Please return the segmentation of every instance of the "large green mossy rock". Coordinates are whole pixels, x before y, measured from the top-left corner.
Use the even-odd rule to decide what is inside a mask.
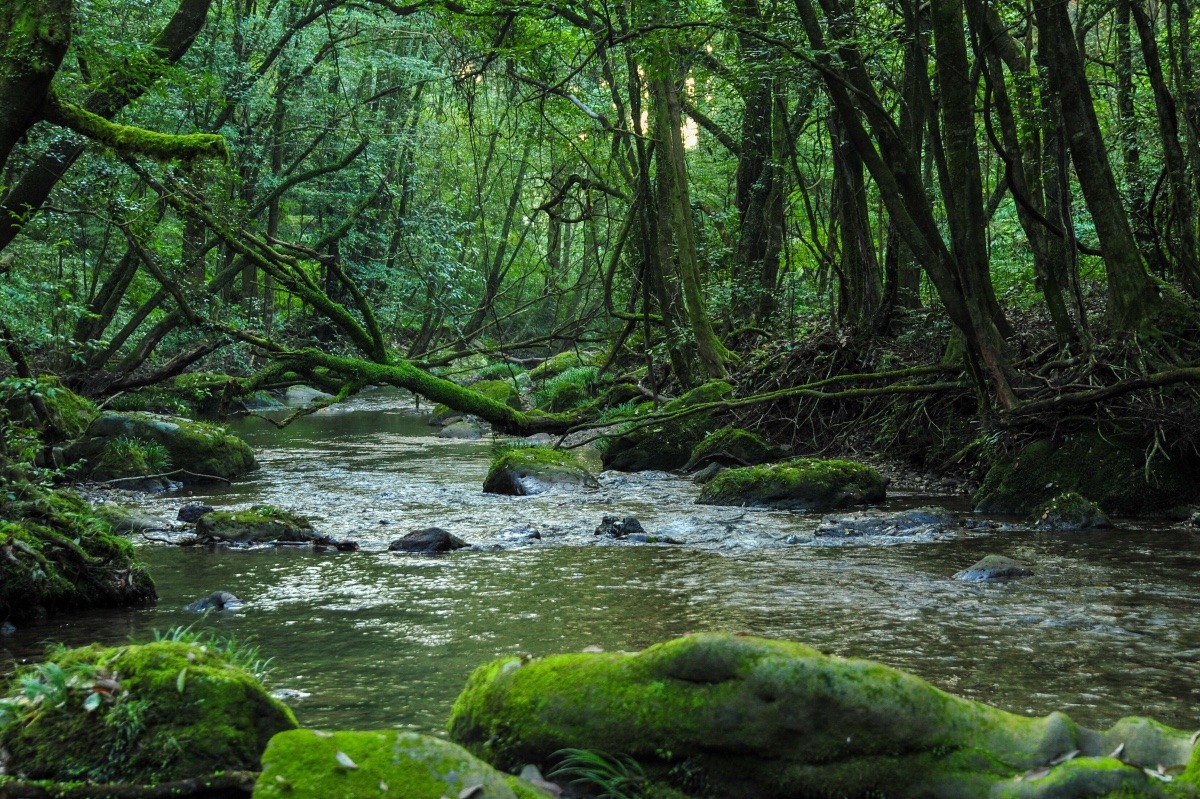
[[[154,584],[137,558],[130,542],[118,535],[110,524],[99,517],[85,501],[72,492],[31,490],[25,498],[14,501],[0,500],[0,621],[20,622],[40,618],[51,612],[135,605],[156,599]]]
[[[1075,492],[1092,501],[1108,514],[1131,515],[1161,512],[1195,499],[1200,492],[1200,484],[1175,462],[1158,457],[1147,461],[1143,444],[1125,441],[1117,435],[1105,436],[1093,432],[1073,435],[1059,445],[1046,439],[1028,444],[1014,459],[998,463],[990,469],[974,499],[976,512],[1028,516],[1039,506],[1065,491]]]
[[[824,511],[858,505],[882,502],[886,495],[887,479],[872,467],[851,461],[810,459],[796,459],[776,464],[729,469],[722,472],[705,484],[697,500],[698,504],[733,506],[754,506],[787,509]]]
[[[830,657],[802,644],[723,634],[698,634],[660,644],[636,654],[588,653],[531,659],[505,658],[476,669],[454,705],[449,726],[451,738],[500,768],[553,761],[558,750],[570,748],[629,754],[653,777],[694,795],[733,799],[833,797],[872,799],[931,797],[1152,797],[1164,794],[1142,767],[1172,769],[1186,763],[1191,747],[1187,734],[1141,719],[1126,719],[1107,732],[1087,731],[1059,712],[1042,718],[1023,717],[945,693],[916,677],[873,662]],[[1063,765],[1050,764],[1074,751],[1080,756]],[[1181,784],[1200,771],[1194,759]],[[1108,757],[1121,743],[1124,762]]]
[[[120,413],[106,412],[93,421],[82,438],[67,448],[65,454],[69,462],[83,462],[86,469],[94,469],[103,462],[106,450],[119,440],[158,445],[165,449],[172,469],[179,470],[178,479],[185,482],[203,482],[205,478],[231,480],[257,468],[253,452],[247,444],[221,426],[177,417],[145,413]]]
[[[507,405],[516,410],[522,410],[523,406],[519,392],[512,382],[507,380],[485,380],[470,385],[469,389],[485,396],[497,402]]]
[[[253,799],[368,799],[435,799],[470,796],[474,799],[546,799],[546,795],[514,777],[503,774],[455,744],[429,736],[394,730],[326,733],[310,730],[294,730],[275,735],[263,755],[263,771],[254,789]]]
[[[1054,497],[1036,508],[1033,514],[1034,525],[1040,530],[1055,531],[1075,531],[1100,528],[1111,528],[1112,524],[1108,517],[1097,505],[1078,493],[1068,491]]]
[[[8,696],[21,697],[24,680],[34,680],[45,686],[51,698],[24,705],[19,700],[11,706],[16,718],[0,728],[0,749],[7,750],[6,772],[27,779],[114,781],[145,784],[203,776],[225,770],[257,770],[263,750],[273,735],[298,726],[291,710],[269,695],[252,674],[230,662],[210,644],[162,641],[150,644],[105,648],[96,645],[53,653],[47,664],[22,670],[14,677]]]
[[[81,436],[99,412],[93,402],[70,391],[62,386],[56,378],[42,375],[35,380],[16,381],[17,385],[0,398],[11,424],[38,429],[41,425],[34,412],[31,396],[35,395],[41,399],[54,426],[68,439]]]
[[[667,419],[622,433],[609,442],[603,452],[604,468],[622,471],[673,470],[683,468],[691,458],[692,450],[717,426],[715,413],[700,411],[674,419]],[[659,413],[667,415],[698,405],[721,401],[732,396],[735,389],[729,384],[718,380],[705,384],[664,405]]]
[[[204,514],[197,519],[196,526],[197,533],[202,543],[266,544],[271,543],[311,543],[322,538],[307,519],[290,511],[269,505],[256,505],[244,510],[214,511]]]
[[[733,427],[727,426],[707,436],[693,448],[689,461],[684,469],[691,470],[713,463],[748,466],[776,461],[786,456],[786,452],[782,448],[769,444],[757,433]]]
[[[523,496],[540,494],[556,489],[592,489],[600,487],[597,480],[577,454],[573,451],[543,447],[518,447],[502,450],[494,459],[483,486],[483,492],[506,495]]]

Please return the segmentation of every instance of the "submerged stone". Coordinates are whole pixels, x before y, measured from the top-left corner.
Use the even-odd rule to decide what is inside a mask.
[[[622,539],[631,536],[641,536],[644,540],[647,536],[646,532],[638,519],[630,516],[620,517],[606,515],[602,517],[601,524],[594,530],[594,535],[605,536],[618,539]]]
[[[759,506],[784,509],[813,510],[830,510],[855,505],[882,502],[885,498],[887,481],[879,472],[867,465],[841,460],[798,459],[777,464],[729,469],[716,476],[703,487],[697,500],[699,504],[734,506]]]
[[[298,726],[290,710],[269,695],[252,674],[230,661],[210,643],[164,641],[148,644],[105,648],[97,645],[54,653],[50,661],[57,671],[27,667],[16,675],[40,680],[60,698],[29,708],[17,702],[17,722],[0,727],[0,749],[7,750],[6,772],[29,779],[86,780],[101,782],[151,783],[205,776],[224,770],[257,770],[261,754],[273,734]],[[73,676],[58,689],[57,673]]]
[[[205,597],[197,600],[185,606],[186,610],[197,612],[236,610],[244,606],[244,602],[233,594],[225,591],[216,591]]]
[[[1042,718],[1024,717],[948,694],[909,674],[867,661],[832,657],[800,644],[725,634],[698,634],[660,644],[635,654],[587,653],[530,659],[505,658],[476,669],[453,707],[449,727],[451,738],[503,769],[550,761],[563,748],[626,754],[637,760],[654,785],[689,795],[734,799],[834,797],[1038,797],[1059,799],[1115,796],[1113,784],[1128,797],[1159,796],[1157,785],[1142,769],[1180,769],[1191,749],[1186,732],[1127,719],[1107,732],[1086,730],[1059,712]],[[1118,738],[1128,741],[1134,728],[1147,739],[1124,749],[1124,763],[1109,756]],[[1040,789],[1042,779],[1064,788]],[[1193,764],[1180,781],[1199,769]]]
[[[291,407],[304,407],[316,402],[332,399],[334,395],[309,386],[298,385],[288,387],[283,398],[284,404]]]
[[[483,492],[515,496],[535,495],[559,488],[594,489],[599,487],[599,483],[574,451],[541,447],[516,447],[503,450],[494,460],[483,485]]]
[[[996,555],[987,555],[970,567],[955,574],[953,579],[965,581],[980,581],[1010,579],[1032,576],[1034,572],[1023,564],[1008,557]]]
[[[460,420],[446,424],[438,434],[440,438],[463,440],[479,440],[482,436],[482,427],[476,422],[468,420]]]
[[[952,531],[957,525],[956,519],[943,507],[927,506],[896,512],[869,510],[823,517],[816,532],[816,536],[833,537],[886,536],[915,537],[933,535]]]
[[[439,799],[458,796],[467,799],[543,799],[547,796],[513,776],[502,774],[458,745],[430,736],[392,730],[324,733],[312,730],[294,730],[275,735],[263,755],[263,770],[254,790],[253,799],[314,799],[394,797],[398,799]]]

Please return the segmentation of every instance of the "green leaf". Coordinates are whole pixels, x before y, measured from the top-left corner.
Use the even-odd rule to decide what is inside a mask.
[[[179,674],[176,681],[176,686],[179,693],[183,693],[186,685],[186,681],[187,667],[184,667]]]

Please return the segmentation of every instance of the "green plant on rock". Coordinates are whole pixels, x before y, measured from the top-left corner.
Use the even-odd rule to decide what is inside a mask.
[[[534,392],[533,397],[536,407],[548,409],[553,412],[566,411],[584,404],[592,398],[598,375],[598,368],[589,366],[578,366],[566,370],[548,379]]]
[[[601,751],[572,748],[565,748],[554,752],[553,756],[562,758],[558,765],[548,773],[549,777],[568,779],[572,785],[587,786],[598,791],[596,799],[641,799],[645,794],[647,777],[641,765],[633,758],[625,754],[611,755]]]
[[[168,642],[195,645],[205,652],[210,652],[227,660],[232,664],[247,671],[260,681],[264,681],[269,674],[273,658],[262,659],[259,647],[246,641],[241,641],[232,635],[225,637],[206,629],[196,629],[198,621],[188,625],[172,627],[164,631],[153,630],[153,640],[157,642]]]
[[[94,474],[110,478],[131,477],[166,473],[171,467],[171,460],[168,450],[163,444],[130,436],[118,436],[107,443],[97,463]]]

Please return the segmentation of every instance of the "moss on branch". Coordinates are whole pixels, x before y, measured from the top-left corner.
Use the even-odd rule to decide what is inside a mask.
[[[226,161],[229,156],[224,137],[214,134],[189,134],[181,135],[167,134],[112,122],[66,101],[51,93],[47,99],[45,116],[48,121],[74,131],[124,154],[147,156],[161,161],[186,160],[216,156]]]

